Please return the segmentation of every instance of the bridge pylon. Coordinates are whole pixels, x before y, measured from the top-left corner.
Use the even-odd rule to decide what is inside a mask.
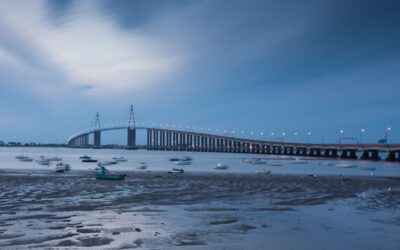
[[[133,108],[133,105],[131,105],[130,110],[128,122],[127,137],[127,149],[135,149],[136,147],[136,133],[135,120]]]
[[[97,111],[96,116],[96,118],[94,128],[94,142],[93,147],[96,148],[100,148],[101,146],[101,140],[100,123],[99,114]]]

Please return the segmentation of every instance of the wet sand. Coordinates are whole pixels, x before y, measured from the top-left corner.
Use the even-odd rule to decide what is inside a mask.
[[[308,248],[329,249],[362,249],[400,249],[400,243],[397,239],[400,231],[400,178],[331,176],[279,175],[186,173],[182,175],[170,175],[163,172],[129,172],[126,181],[96,181],[90,171],[73,171],[67,174],[56,174],[50,171],[33,171],[28,175],[26,171],[0,170],[0,248],[9,249],[45,248],[50,249],[80,248],[107,249],[129,249],[133,248],[152,249],[290,249]],[[343,242],[331,246],[329,242],[352,240],[352,244]]]

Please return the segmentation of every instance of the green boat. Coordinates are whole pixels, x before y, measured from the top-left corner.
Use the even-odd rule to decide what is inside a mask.
[[[104,167],[102,166],[98,168],[96,174],[96,179],[105,180],[123,180],[128,175],[124,174],[118,175],[113,174],[109,174],[108,170]]]

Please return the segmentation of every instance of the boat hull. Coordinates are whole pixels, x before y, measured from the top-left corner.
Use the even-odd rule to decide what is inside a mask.
[[[125,174],[121,174],[123,175],[96,175],[96,179],[99,180],[124,180],[127,175]]]

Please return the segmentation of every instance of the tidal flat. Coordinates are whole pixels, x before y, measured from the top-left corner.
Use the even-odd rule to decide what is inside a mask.
[[[60,175],[48,170],[23,171],[19,170],[0,170],[0,248],[5,249],[203,249],[400,249],[400,215],[400,179],[396,177],[334,176],[319,176],[280,174],[200,173],[187,173],[179,175],[170,175],[164,172],[146,172],[128,171],[128,177],[123,181],[99,181],[94,179],[91,171],[74,171]]]

